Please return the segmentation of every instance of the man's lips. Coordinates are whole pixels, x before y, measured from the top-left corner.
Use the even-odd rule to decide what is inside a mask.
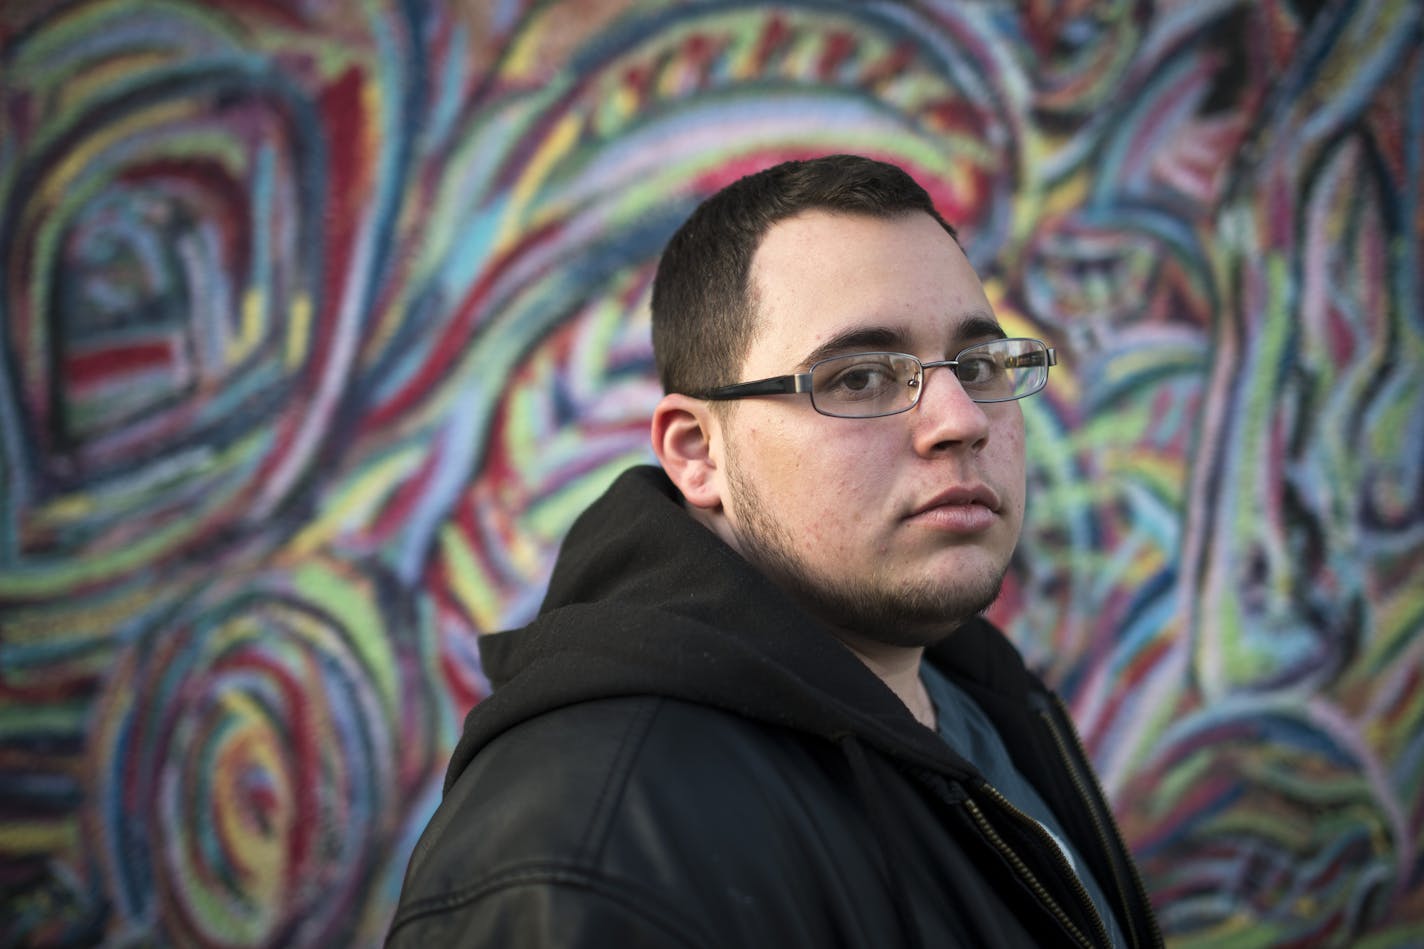
[[[921,515],[943,507],[978,505],[997,513],[1000,507],[1000,499],[994,490],[981,482],[962,485],[957,485],[940,492],[927,501],[911,511],[910,517]]]
[[[974,535],[988,530],[997,522],[1000,500],[996,493],[986,485],[975,483],[964,485],[957,485],[940,492],[914,509],[906,520],[917,525],[953,534]]]

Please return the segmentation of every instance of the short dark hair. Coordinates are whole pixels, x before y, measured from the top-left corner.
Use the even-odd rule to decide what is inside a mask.
[[[748,284],[752,260],[767,231],[776,223],[807,211],[818,210],[882,218],[917,212],[927,213],[958,242],[956,231],[936,210],[928,193],[907,172],[891,163],[845,154],[782,163],[736,180],[704,201],[671,238],[662,255],[654,281],[651,304],[654,353],[663,390],[697,396],[717,386],[733,383],[746,355],[754,327],[755,311]]]

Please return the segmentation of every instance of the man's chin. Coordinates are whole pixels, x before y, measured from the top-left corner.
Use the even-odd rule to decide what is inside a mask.
[[[881,559],[875,569],[846,576],[833,576],[807,562],[749,485],[741,483],[734,467],[731,476],[742,500],[741,525],[729,543],[754,566],[762,571],[811,613],[830,626],[885,645],[922,647],[943,639],[970,618],[983,612],[995,601],[1007,567],[1007,558],[995,556],[1000,546],[984,537],[983,542],[898,550],[889,563]]]
[[[796,592],[804,604],[830,625],[847,630],[869,640],[900,647],[926,647],[943,640],[966,621],[982,614],[996,601],[1005,573],[999,573],[972,584],[923,583],[916,585],[901,585],[888,589],[854,585],[816,584],[814,588],[802,582]]]

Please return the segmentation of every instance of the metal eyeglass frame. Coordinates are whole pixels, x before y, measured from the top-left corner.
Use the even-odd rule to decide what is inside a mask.
[[[1030,338],[1007,338],[992,340],[964,348],[951,360],[922,361],[912,354],[882,351],[837,355],[815,362],[808,371],[717,387],[700,396],[708,400],[721,401],[772,395],[805,393],[810,395],[813,408],[820,414],[838,418],[879,418],[907,412],[918,404],[924,388],[923,382],[927,369],[945,367],[955,370],[966,355],[977,350],[1014,343],[1030,343],[1038,347],[1030,352],[1007,357],[1006,368],[1042,365],[1044,369],[1042,382],[1033,389],[1004,398],[977,398],[965,391],[975,403],[988,404],[1015,401],[1037,393],[1046,387],[1049,367],[1057,365],[1056,350],[1039,340]],[[866,415],[850,415],[826,411],[816,403],[812,382],[815,371],[825,363],[866,356],[895,356],[913,361],[920,368],[907,385],[915,391],[907,405],[887,412],[879,412]]]

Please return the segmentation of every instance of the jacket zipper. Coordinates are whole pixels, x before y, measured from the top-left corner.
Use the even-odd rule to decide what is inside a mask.
[[[1003,840],[972,798],[966,798],[964,803],[980,830],[993,846],[1005,857],[1016,872],[1067,931],[1086,949],[1093,949],[1097,946],[1112,946],[1105,927],[1092,902],[1090,897],[1058,847],[1035,820],[1016,808],[996,789],[986,783],[979,787],[1006,810],[1034,827],[1048,845],[1047,850],[1055,854],[1060,864],[1076,887],[1082,903],[1091,910],[1091,918],[1096,924],[1101,942],[1095,943],[1081,931],[1013,849]]]
[[[1080,799],[1085,805],[1110,866],[1122,909],[1129,914],[1122,922],[1127,935],[1135,949],[1140,949],[1137,921],[1131,911],[1135,903],[1123,878],[1118,851],[1122,837],[1110,810],[1098,807],[1094,796],[1089,793],[1089,785],[1084,779],[1080,762],[1087,761],[1087,755],[1075,730],[1061,728],[1052,713],[1052,709],[1041,709],[1038,713],[1046,724]],[[1129,862],[1128,869],[1137,888],[1136,893],[1145,895],[1145,887],[1135,866]],[[1058,712],[1067,719],[1068,713],[1061,699],[1055,693],[1051,699]],[[1154,941],[1154,945],[1161,947],[1159,939]],[[1107,827],[1111,827],[1112,835],[1108,833]]]

